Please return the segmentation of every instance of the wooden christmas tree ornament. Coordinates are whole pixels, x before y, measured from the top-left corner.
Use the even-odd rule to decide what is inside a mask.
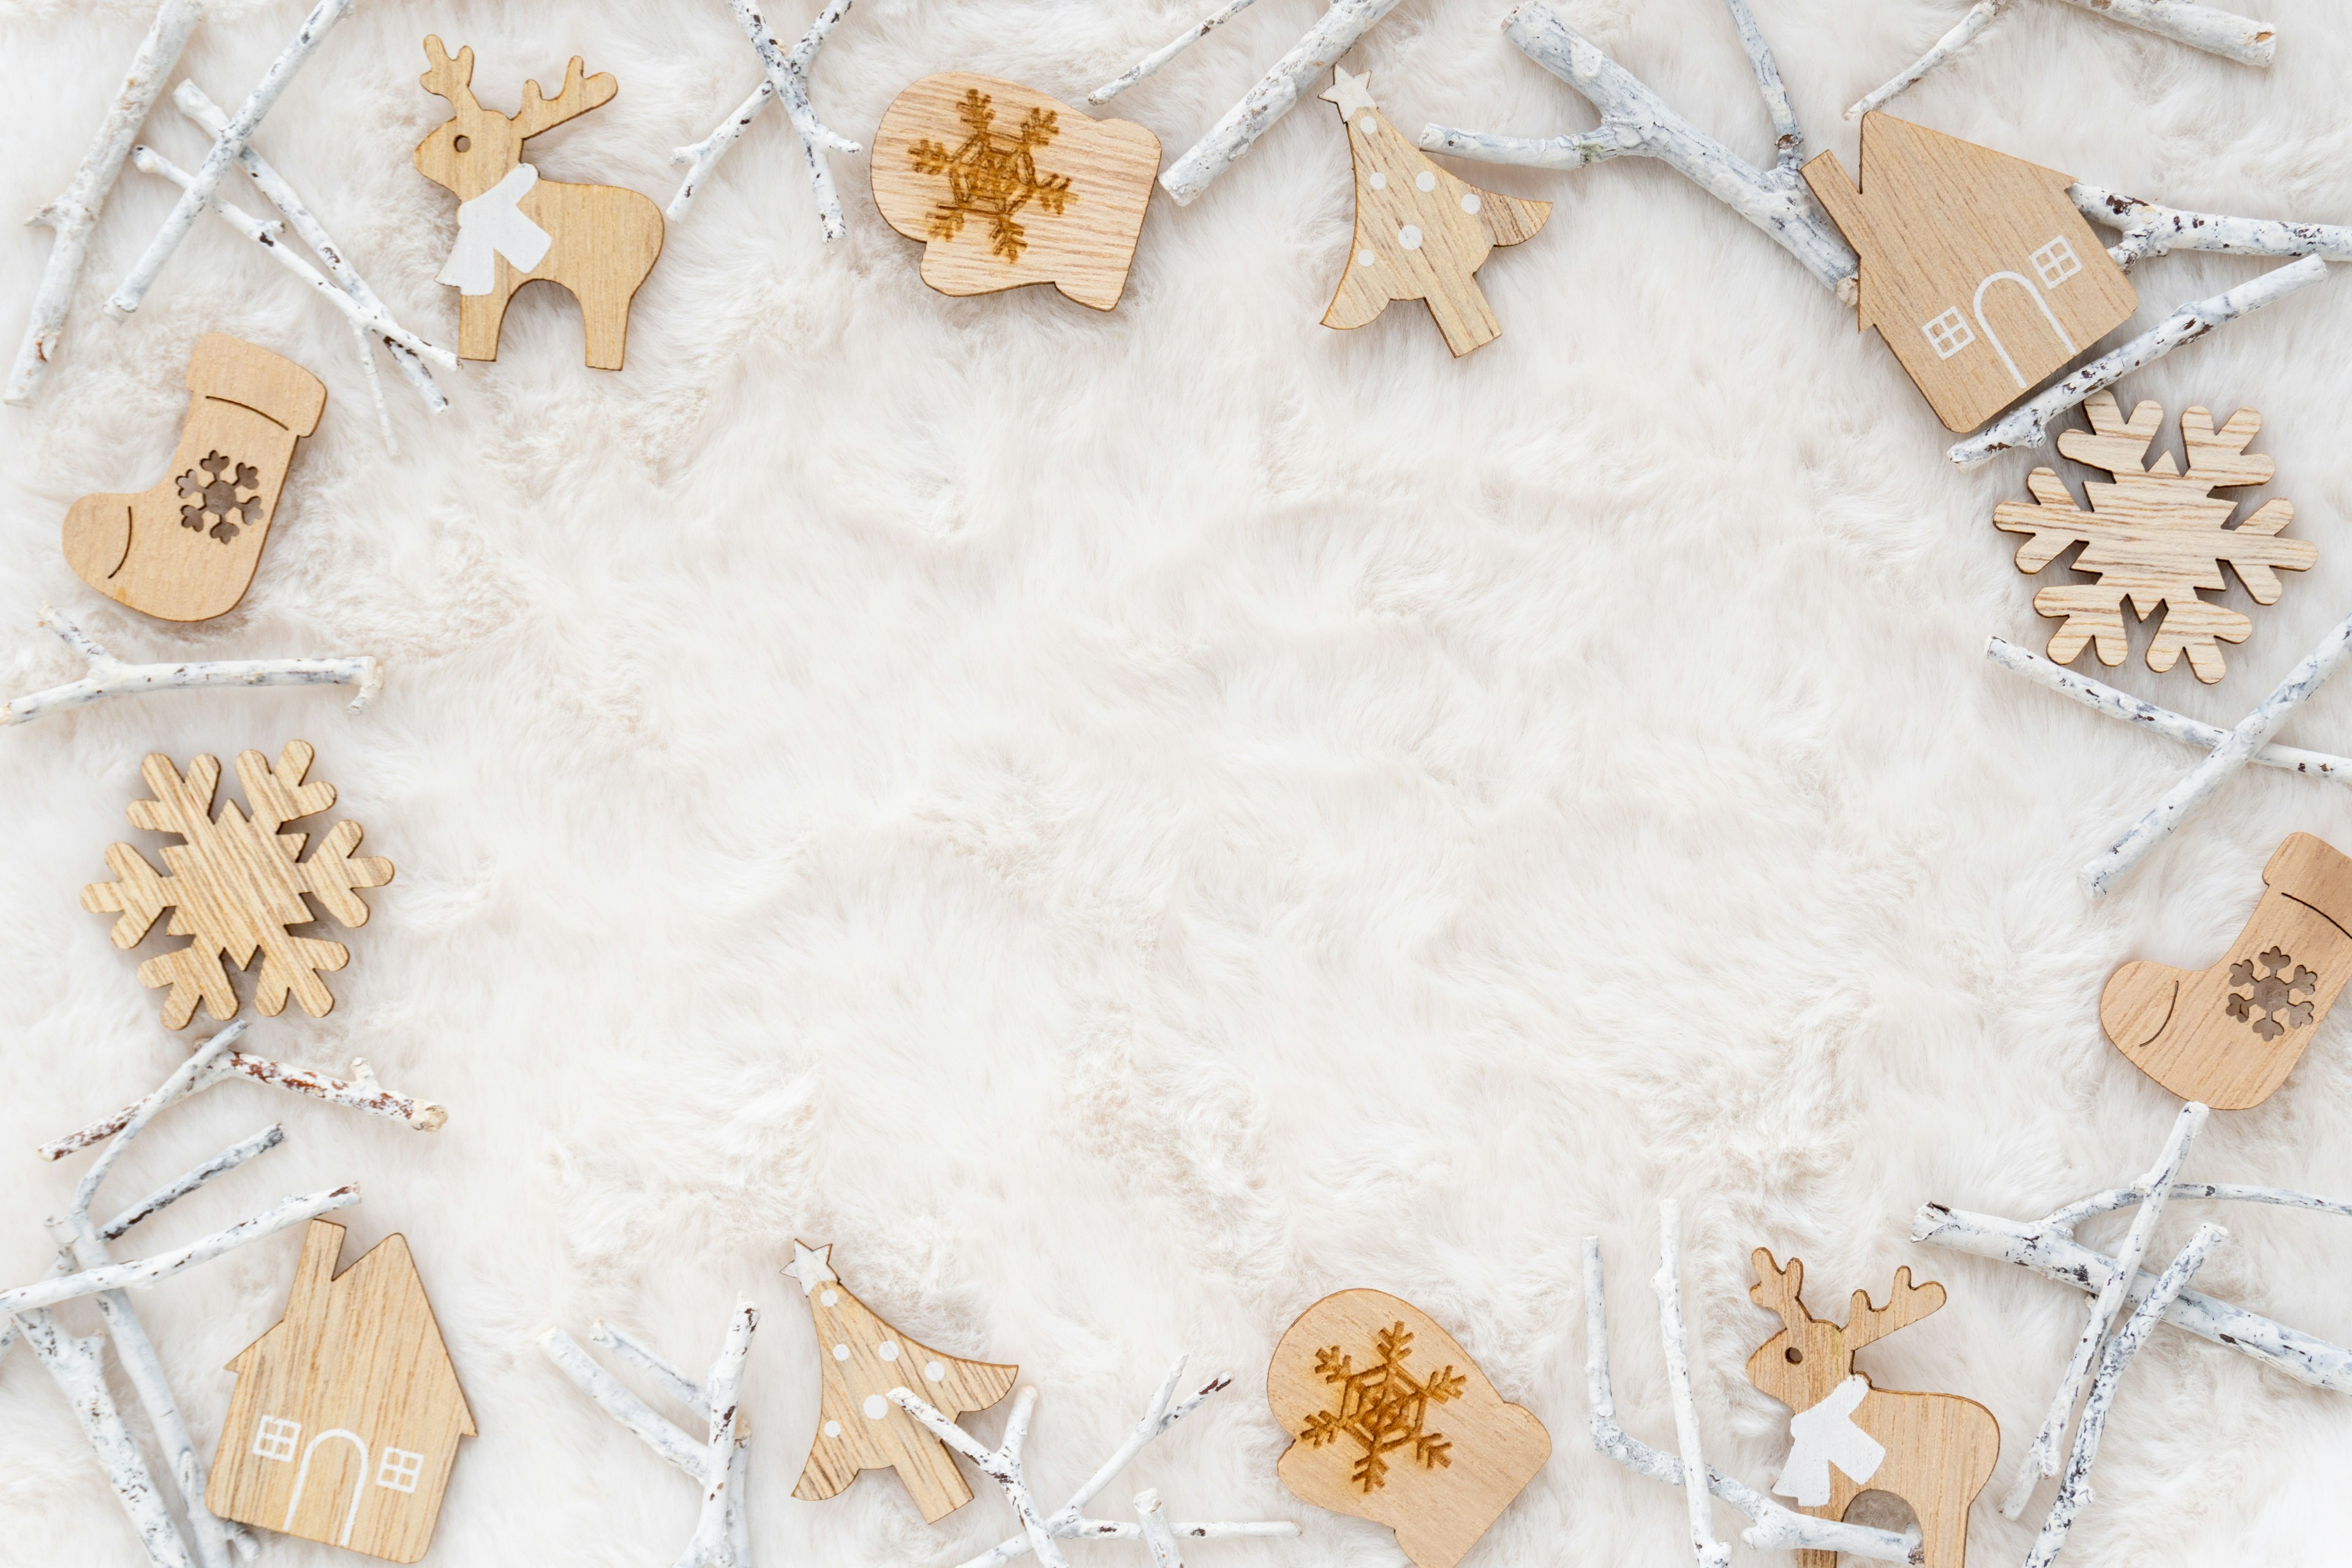
[[[1746,1369],[1751,1384],[1790,1407],[1791,1452],[1773,1492],[1794,1499],[1800,1512],[1841,1521],[1853,1500],[1865,1490],[1887,1491],[1911,1505],[1922,1531],[1925,1568],[1964,1568],[1969,1508],[1992,1474],[1999,1450],[1999,1425],[1986,1407],[1958,1395],[1877,1390],[1853,1365],[1854,1352],[1939,1310],[1947,1297],[1939,1283],[1913,1286],[1907,1266],[1897,1270],[1887,1306],[1873,1309],[1866,1291],[1855,1290],[1845,1326],[1812,1318],[1801,1300],[1803,1262],[1794,1258],[1783,1270],[1767,1248],[1751,1255],[1758,1278],[1750,1299],[1779,1315],[1786,1326],[1752,1353]],[[1835,1568],[1836,1553],[1823,1551],[1799,1552],[1799,1568]]]
[[[1355,179],[1356,217],[1349,258],[1322,324],[1341,330],[1362,326],[1378,317],[1392,300],[1423,300],[1456,358],[1494,341],[1502,331],[1474,276],[1494,247],[1516,245],[1533,237],[1548,221],[1551,205],[1479,190],[1436,165],[1380,113],[1369,91],[1369,74],[1335,69],[1335,84],[1319,96],[1336,105],[1348,131]]]
[[[2239,408],[2217,432],[2208,410],[2191,406],[2179,418],[2188,467],[2183,474],[2169,451],[2147,464],[2147,453],[2162,423],[2163,409],[2153,401],[2141,401],[2126,422],[2112,392],[2101,391],[2084,404],[2093,428],[2063,432],[2057,441],[2062,455],[2112,474],[2112,482],[2086,482],[2090,511],[2081,510],[2053,469],[2037,467],[2027,479],[2034,502],[2003,502],[1993,513],[1998,529],[2029,535],[2015,553],[2020,571],[2034,574],[2075,543],[2085,546],[2071,567],[2099,581],[2043,587],[2032,601],[2040,615],[2063,620],[2047,646],[2050,658],[2063,665],[2093,644],[2103,665],[2120,665],[2129,650],[2121,608],[2126,597],[2142,621],[2162,605],[2166,616],[2145,657],[2150,669],[2168,672],[2184,650],[2199,680],[2215,684],[2227,671],[2217,641],[2244,642],[2252,626],[2244,613],[2201,600],[2200,590],[2225,588],[2222,564],[2231,565],[2257,604],[2273,604],[2283,592],[2276,570],[2305,571],[2317,562],[2315,543],[2281,536],[2294,516],[2291,501],[2272,498],[2234,528],[2228,526],[2237,501],[2210,495],[2215,489],[2266,484],[2275,472],[2272,458],[2244,451],[2262,426],[2259,413]]]
[[[1452,1568],[1533,1478],[1550,1454],[1549,1434],[1532,1412],[1505,1400],[1458,1343],[1433,1320],[1402,1299],[1371,1289],[1352,1289],[1324,1298],[1298,1317],[1278,1343],[1267,1373],[1268,1403],[1293,1441],[1277,1461],[1278,1476],[1292,1492],[1313,1504],[1390,1526],[1402,1551],[1420,1568]]]
[[[363,925],[370,911],[356,891],[390,883],[394,866],[381,857],[353,857],[363,830],[349,820],[333,824],[307,859],[299,858],[309,834],[280,831],[287,823],[331,809],[337,793],[327,782],[303,783],[315,749],[299,740],[288,742],[275,764],[257,750],[239,753],[236,771],[252,813],[249,818],[232,802],[209,815],[221,772],[216,757],[198,755],[184,777],[167,755],[149,754],[141,773],[153,795],[126,808],[132,826],[177,835],[184,841],[162,850],[168,871],[160,877],[138,847],[118,841],[104,856],[119,880],[87,885],[80,895],[85,910],[121,913],[110,932],[119,949],[137,946],[166,907],[173,911],[168,932],[193,938],[188,945],[142,962],[138,977],[149,987],[171,987],[162,1012],[166,1028],[184,1026],[200,999],[217,1021],[233,1018],[239,1003],[221,961],[243,969],[263,954],[254,1000],[263,1016],[280,1014],[289,993],[311,1016],[323,1016],[334,1003],[319,973],[342,969],[350,955],[341,942],[293,934],[289,929],[317,919],[302,895],[310,894],[346,928]]]
[[[338,1275],[344,1227],[323,1220],[310,1221],[283,1319],[227,1364],[238,1376],[205,1500],[214,1515],[403,1563],[419,1561],[429,1544],[460,1437],[478,1431],[404,1237],[394,1233]]]
[[[144,493],[84,495],[70,507],[62,530],[67,562],[88,584],[115,601],[159,618],[195,622],[222,615],[237,605],[255,574],[299,439],[315,431],[327,396],[322,383],[294,362],[232,337],[212,332],[198,341],[186,373],[191,405],[169,468],[161,481]]]
[[[1078,303],[1108,311],[1121,297],[1158,167],[1160,143],[1145,127],[1124,120],[1097,120],[1020,83],[952,71],[923,78],[907,87],[887,109],[873,142],[872,184],[877,208],[896,231],[925,244],[919,276],[944,295],[968,296],[1047,282]]]
[[[472,94],[473,51],[467,46],[452,61],[437,36],[424,44],[431,67],[419,79],[425,89],[450,101],[456,113],[420,142],[414,156],[417,171],[460,197],[458,238],[437,280],[459,289],[459,357],[496,360],[503,315],[513,294],[530,281],[551,280],[571,291],[581,306],[590,367],[622,369],[631,302],[661,252],[664,230],[660,209],[649,197],[622,187],[543,181],[521,155],[525,141],[611,100],[618,88],[609,72],[584,79],[583,58],[572,57],[560,94],[546,100],[535,79],[526,82],[520,109],[511,117],[483,109]]]
[[[2284,839],[2263,868],[2263,892],[2238,938],[2220,962],[2192,972],[2148,961],[2127,962],[2112,974],[2102,992],[2099,1015],[2105,1036],[2130,1061],[2174,1095],[2221,1110],[2246,1109],[2266,1100],[2292,1071],[2352,973],[2352,860],[2315,836],[2296,832]]]
[[[1966,433],[2010,405],[2131,316],[2137,292],[2066,195],[2074,177],[1874,111],[1862,121],[1859,191],[1833,153],[1823,153],[1803,165],[1803,179],[1859,255],[1857,327],[1876,328],[1948,429]]]
[[[800,1282],[814,1322],[821,1354],[822,1391],[819,1429],[793,1496],[803,1500],[820,1501],[840,1494],[863,1468],[893,1468],[927,1522],[934,1522],[971,1500],[972,1493],[945,1447],[889,1397],[892,1388],[911,1388],[951,1422],[957,1415],[988,1408],[1006,1396],[1017,1378],[1018,1366],[962,1360],[943,1354],[904,1336],[842,1286],[828,1263],[831,1244],[814,1248],[794,1241],[795,1260],[784,1271]]]

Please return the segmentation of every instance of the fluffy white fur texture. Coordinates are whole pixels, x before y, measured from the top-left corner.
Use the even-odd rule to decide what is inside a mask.
[[[1309,100],[1193,207],[1155,204],[1124,302],[1104,316],[1040,292],[951,300],[917,278],[917,249],[878,219],[861,158],[839,158],[848,237],[824,247],[782,114],[724,163],[637,297],[626,371],[585,370],[573,306],[528,292],[509,317],[500,361],[445,377],[456,403],[433,419],[386,375],[404,457],[387,457],[344,326],[216,222],[191,236],[143,309],[122,324],[100,310],[174,193],[128,171],[98,237],[64,354],[32,411],[1,411],[0,683],[12,694],[74,678],[72,655],[31,624],[52,598],[124,658],[374,652],[390,663],[374,707],[355,718],[327,690],[180,694],[114,702],[0,734],[0,1274],[36,1276],[80,1160],[41,1165],[32,1148],[156,1081],[201,1031],[167,1036],[104,920],[81,910],[142,757],[218,753],[303,737],[397,879],[332,978],[336,1009],[258,1025],[253,1048],[327,1068],[362,1055],[452,1110],[425,1135],[230,1086],[161,1123],[122,1177],[125,1195],[281,1117],[283,1149],[154,1223],[152,1246],[344,1177],[365,1185],[351,1249],[404,1232],[480,1421],[460,1458],[430,1560],[441,1568],[668,1562],[689,1531],[694,1489],[591,1406],[533,1347],[603,1315],[698,1368],[747,1291],[767,1310],[748,1373],[753,1526],[772,1564],[950,1564],[1011,1531],[987,1483],[938,1530],[886,1474],[821,1506],[788,1495],[816,1417],[817,1362],[790,1240],[831,1241],[843,1275],[908,1333],[956,1352],[1019,1363],[1046,1391],[1030,1473],[1050,1500],[1091,1470],[1170,1360],[1239,1384],[1147,1453],[1103,1510],[1149,1484],[1180,1518],[1297,1518],[1299,1541],[1192,1548],[1197,1568],[1394,1563],[1377,1528],[1302,1505],[1279,1488],[1263,1368],[1280,1331],[1312,1300],[1372,1285],[1447,1322],[1557,1452],[1470,1560],[1670,1563],[1682,1556],[1682,1500],[1594,1455],[1584,1437],[1578,1237],[1602,1236],[1611,1271],[1620,1408],[1652,1442],[1673,1436],[1645,1280],[1656,1198],[1684,1199],[1697,1397],[1710,1456],[1760,1486],[1782,1453],[1786,1416],[1739,1370],[1769,1329],[1747,1282],[1758,1244],[1806,1261],[1826,1312],[1901,1265],[1948,1285],[1950,1304],[1864,1359],[1884,1384],[1974,1396],[2010,1441],[1976,1514],[1973,1562],[2020,1558],[2033,1516],[1994,1508],[2060,1371],[2084,1310],[2074,1294],[2002,1265],[1931,1253],[1905,1239],[1923,1199],[2025,1215],[2130,1177],[2160,1145],[2175,1104],[2099,1034],[2103,980],[2133,956],[2201,964],[2234,935],[2271,847],[2296,828],[2352,847],[2352,802],[2337,786],[2272,773],[2234,782],[2118,894],[2095,908],[2074,870],[2192,758],[1990,668],[1990,633],[2041,645],[1997,502],[2047,455],[1947,462],[1943,433],[1890,354],[1764,237],[1669,172],[1632,160],[1570,175],[1460,166],[1483,185],[1558,203],[1536,241],[1491,258],[1500,342],[1460,363],[1415,305],[1357,331],[1321,327],[1352,219],[1341,129]],[[548,176],[619,182],[667,201],[672,147],[698,139],[754,85],[755,67],[720,0],[565,5],[367,1],[263,124],[258,142],[398,313],[454,342],[455,300],[436,284],[456,204],[409,164],[446,107],[415,86],[427,31],[476,53],[486,100],[509,106],[576,52],[620,79],[615,102],[532,143]],[[2067,6],[2023,4],[1903,112],[2132,192],[2208,210],[2352,221],[2342,16],[2319,0],[2252,0],[2285,41],[2266,74],[2104,23]],[[2338,1563],[2352,1529],[2352,1405],[2168,1330],[2134,1366],[2066,1562],[2078,1565]],[[121,611],[72,576],[57,544],[75,496],[154,482],[182,419],[189,347],[202,331],[241,334],[313,367],[331,387],[255,583],[227,616],[186,629]],[[2133,663],[2106,678],[2177,709],[2231,723],[2352,604],[2352,283],[2311,291],[2127,380],[2126,399],[2263,414],[2317,566],[2265,609],[2217,689]],[[1207,8],[1204,0],[861,0],[816,72],[820,111],[846,135],[866,136],[905,83],[951,67],[1030,82],[1073,100]],[[62,185],[147,21],[146,0],[5,4],[0,211],[21,213]],[[1531,134],[1586,125],[1591,111],[1496,31],[1503,0],[1411,0],[1352,58],[1401,125],[1428,119]],[[66,1409],[22,1352],[0,1364],[0,1562],[129,1564],[136,1545]],[[2215,1118],[2190,1176],[2352,1192],[2352,1034],[2340,1012],[2268,1105]],[[1855,158],[1839,113],[1955,18],[1958,0],[1759,0],[1814,144]],[[1573,20],[1701,123],[1760,159],[1764,112],[1714,0],[1569,0]],[[216,1369],[277,1317],[299,1238],[291,1233],[152,1290],[142,1303],[201,1442],[217,1434],[231,1380]],[[2338,1340],[2352,1334],[2352,1228],[2283,1213],[2235,1212],[2202,1289]],[[1118,103],[1173,153],[1208,125],[1317,14],[1312,0],[1268,0]],[[235,104],[299,16],[294,0],[222,0],[183,66]],[[2268,264],[2179,256],[2137,271],[2145,325]],[[2352,683],[2316,700],[2282,739],[2352,746]],[[0,238],[12,344],[47,238]],[[197,136],[167,107],[146,138],[193,164]],[[1089,1563],[1140,1562],[1133,1546],[1076,1547]],[[2153,1256],[2204,1217],[2177,1205]]]

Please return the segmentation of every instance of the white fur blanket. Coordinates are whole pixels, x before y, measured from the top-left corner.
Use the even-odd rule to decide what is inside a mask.
[[[1454,166],[1558,205],[1480,275],[1505,334],[1455,363],[1417,305],[1334,332],[1320,326],[1352,216],[1349,156],[1328,106],[1306,102],[1190,207],[1160,200],[1122,303],[1103,316],[1034,291],[952,300],[917,278],[918,250],[874,213],[864,158],[837,158],[849,234],[822,244],[791,132],[771,113],[719,169],[637,298],[625,372],[583,367],[571,300],[534,289],[509,315],[499,361],[446,377],[455,407],[434,419],[385,372],[404,457],[376,430],[344,323],[208,219],[120,324],[101,300],[169,208],[161,182],[127,171],[85,273],[60,363],[34,409],[2,411],[0,677],[11,695],[75,678],[71,656],[31,628],[46,597],[128,658],[381,654],[389,686],[371,712],[317,690],[172,695],[100,706],[0,736],[0,1279],[37,1276],[81,1160],[42,1165],[29,1148],[145,1091],[205,1029],[173,1036],[79,892],[127,827],[140,760],[301,738],[396,866],[322,1019],[257,1024],[257,1048],[331,1069],[364,1054],[387,1081],[451,1108],[434,1136],[232,1086],[160,1122],[120,1181],[138,1191],[281,1119],[285,1146],[153,1223],[149,1247],[227,1223],[285,1194],[356,1179],[349,1254],[400,1230],[413,1244],[482,1434],[459,1457],[431,1560],[441,1568],[668,1563],[687,1540],[694,1489],[573,1391],[533,1346],[600,1316],[696,1368],[740,1291],[763,1307],[747,1397],[754,1527],[770,1563],[949,1565],[1009,1532],[987,1482],[937,1530],[869,1475],[838,1500],[793,1501],[815,1416],[818,1363],[790,1239],[833,1242],[844,1279],[907,1332],[935,1346],[1017,1363],[1045,1392],[1032,1471],[1050,1504],[1123,1434],[1181,1352],[1236,1385],[1148,1452],[1098,1510],[1148,1485],[1181,1517],[1298,1520],[1298,1542],[1198,1545],[1195,1568],[1331,1568],[1396,1561],[1384,1533],[1284,1492],[1263,1364],[1282,1329],[1324,1292],[1370,1284],[1446,1322],[1557,1450],[1470,1561],[1666,1563],[1682,1555],[1682,1501],[1585,1441],[1579,1237],[1597,1233],[1610,1264],[1620,1414],[1643,1437],[1673,1443],[1647,1287],[1658,1200],[1685,1202],[1696,1394],[1711,1458],[1759,1488],[1778,1472],[1787,1414],[1740,1367],[1772,1326],[1746,1299],[1749,1248],[1796,1252],[1831,1317],[1895,1269],[1943,1280],[1950,1301],[1863,1359],[1881,1385],[1961,1392],[2005,1434],[1972,1562],[2021,1557],[2026,1521],[1997,1515],[2082,1317],[2079,1297],[2008,1267],[1914,1247],[1924,1200],[2023,1215],[2129,1178],[2153,1157],[2175,1103],[2101,1037],[2095,1001],[2116,963],[2206,963],[2236,934],[2272,846],[2296,828],[2352,847],[2352,799],[2329,784],[2257,771],[2101,905],[2072,874],[2117,826],[2160,795],[2191,754],[2000,675],[1980,655],[1988,634],[2041,647],[2032,581],[1990,525],[2045,457],[1956,473],[1948,439],[1875,339],[1761,235],[1659,165],[1635,159],[1567,174]],[[548,177],[625,184],[667,202],[672,147],[698,139],[754,85],[756,64],[719,0],[566,5],[366,1],[263,124],[257,142],[406,322],[454,342],[454,203],[410,151],[447,112],[416,86],[425,33],[472,47],[484,101],[509,108],[574,54],[620,78],[612,104],[530,144]],[[1944,130],[2134,193],[2219,212],[2352,221],[2351,37],[2320,0],[2242,0],[2278,20],[2266,74],[2055,5],[2021,5],[1972,53],[1894,107]],[[2338,1563],[2352,1531],[2352,1404],[2161,1330],[2130,1372],[2067,1563]],[[116,609],[71,574],[57,542],[75,497],[159,478],[196,337],[226,331],[291,355],[331,396],[243,607],[182,629]],[[2125,397],[2259,410],[2315,569],[2232,649],[2215,689],[2131,662],[2109,678],[2175,709],[2232,723],[2352,604],[2352,283],[2313,289],[2128,379]],[[862,0],[816,69],[820,110],[863,138],[909,80],[938,68],[992,72],[1075,100],[1210,8],[1205,0]],[[152,9],[148,0],[0,2],[0,213],[25,213],[63,187]],[[1592,112],[1496,31],[1503,0],[1410,0],[1350,59],[1408,132],[1427,121],[1550,135]],[[21,1350],[0,1364],[0,1563],[133,1563],[138,1549],[68,1410]],[[1855,160],[1841,110],[1956,20],[1960,0],[1758,0],[1814,144]],[[1769,132],[1729,22],[1713,0],[1568,0],[1569,16],[1694,120],[1754,158]],[[2192,1176],[2352,1193],[2352,1030],[2332,1020],[2285,1088],[2261,1110],[2214,1117]],[[209,1450],[232,1381],[217,1369],[277,1319],[299,1237],[291,1233],[155,1289],[141,1300],[184,1409]],[[2352,1226],[2185,1204],[2166,1220],[2163,1256],[2204,1216],[2233,1234],[2200,1288],[2337,1341],[2352,1338]],[[1318,14],[1269,0],[1118,102],[1171,156],[1194,139]],[[216,5],[183,69],[236,103],[292,32],[297,3]],[[2193,255],[2137,271],[2143,326],[2265,264]],[[13,348],[47,237],[0,229],[0,335]],[[2352,679],[2324,692],[2282,739],[2352,747]],[[143,138],[193,166],[201,140],[167,103]]]

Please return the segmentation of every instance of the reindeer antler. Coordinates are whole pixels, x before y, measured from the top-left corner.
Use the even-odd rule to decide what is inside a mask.
[[[1887,1307],[1872,1308],[1866,1289],[1857,1289],[1853,1294],[1848,1322],[1843,1331],[1843,1342],[1849,1350],[1871,1343],[1929,1315],[1946,1304],[1946,1290],[1937,1281],[1914,1287],[1908,1265],[1896,1270]]]
[[[454,62],[447,54],[441,39],[436,36],[428,36],[424,44],[431,68],[419,78],[421,86],[428,92],[444,98],[460,110],[479,109],[469,86],[474,66],[474,56],[470,46],[462,47]]]
[[[576,55],[570,59],[563,86],[554,100],[545,99],[536,79],[526,82],[520,110],[512,117],[519,139],[527,139],[609,101],[617,93],[617,79],[608,72],[583,79],[583,60]]]
[[[1750,1257],[1759,1279],[1750,1289],[1751,1300],[1759,1306],[1776,1312],[1791,1330],[1801,1327],[1811,1319],[1800,1300],[1803,1278],[1802,1259],[1792,1258],[1784,1270],[1768,1247],[1758,1247]]]

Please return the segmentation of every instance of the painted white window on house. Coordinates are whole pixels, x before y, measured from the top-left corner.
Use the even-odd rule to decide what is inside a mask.
[[[383,1450],[376,1481],[378,1487],[404,1493],[414,1493],[418,1484],[424,1457],[418,1453],[388,1447]]]
[[[1950,308],[1923,324],[1922,331],[1941,359],[1948,359],[1975,341],[1975,332],[1956,307]]]
[[[255,1455],[268,1460],[289,1462],[294,1458],[301,1430],[300,1423],[290,1420],[265,1415],[259,1420],[251,1451]]]
[[[2055,237],[2032,253],[2032,260],[2045,289],[2054,287],[2081,270],[2081,263],[2063,237]]]

